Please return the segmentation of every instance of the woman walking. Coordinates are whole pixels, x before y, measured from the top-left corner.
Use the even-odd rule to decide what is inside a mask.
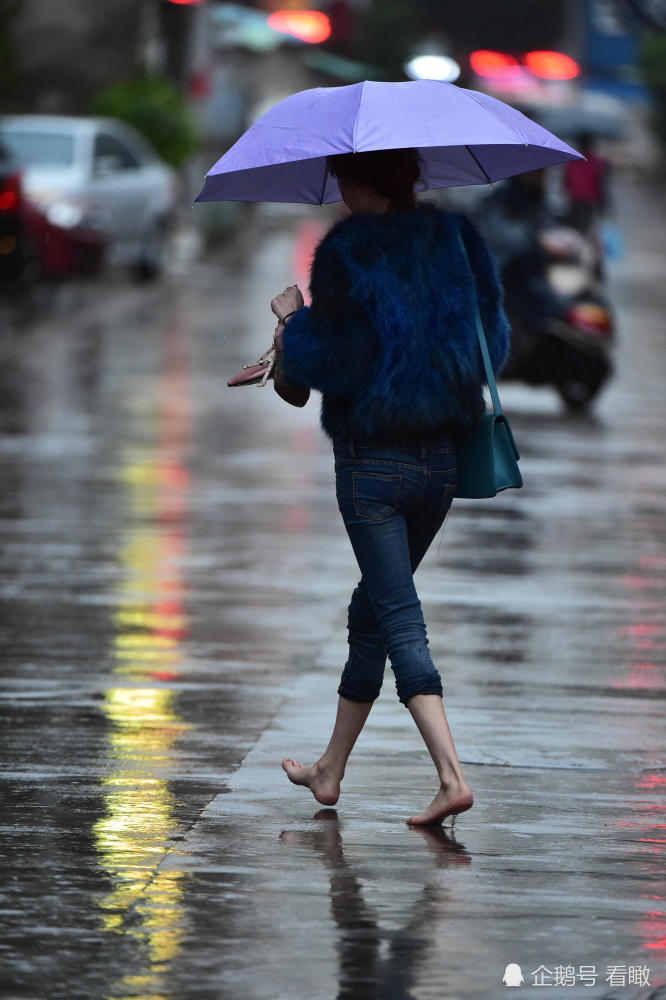
[[[278,323],[275,336],[278,358],[274,389],[288,402],[302,407],[312,387],[322,392],[321,426],[333,441],[338,504],[362,575],[348,609],[349,656],[340,680],[337,716],[328,746],[318,761],[308,767],[287,756],[281,763],[291,782],[308,787],[321,804],[336,804],[347,761],[381,687],[388,654],[400,700],[411,713],[436,767],[439,787],[428,808],[406,821],[418,825],[438,823],[470,808],[474,799],[459,762],[443,706],[441,679],[429,652],[426,627],[412,576],[444,520],[456,491],[456,438],[483,413],[483,372],[475,325],[475,301],[479,304],[494,370],[500,368],[508,352],[508,328],[501,306],[501,292],[491,259],[482,239],[466,218],[414,200],[414,186],[420,174],[417,150],[404,149],[332,156],[327,163],[352,214],[334,226],[317,247],[311,270],[311,307],[305,307],[298,287],[292,286],[271,300]]]

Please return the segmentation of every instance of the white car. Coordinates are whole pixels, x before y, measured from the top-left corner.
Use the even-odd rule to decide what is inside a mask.
[[[0,141],[10,152],[22,172],[24,194],[40,206],[49,221],[63,228],[85,226],[96,229],[107,239],[108,257],[112,263],[130,266],[138,277],[148,279],[158,275],[162,267],[166,229],[176,204],[177,174],[164,164],[146,141],[135,129],[116,119],[85,117],[23,115],[0,117]]]

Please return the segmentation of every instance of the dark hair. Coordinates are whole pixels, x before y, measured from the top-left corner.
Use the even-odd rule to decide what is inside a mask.
[[[414,187],[420,175],[420,167],[418,151],[414,148],[401,148],[331,155],[327,159],[329,171],[339,180],[361,183],[370,187],[379,194],[390,199],[392,208],[396,210],[409,210],[415,208]]]

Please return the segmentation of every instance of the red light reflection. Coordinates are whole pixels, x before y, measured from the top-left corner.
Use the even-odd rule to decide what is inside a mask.
[[[642,776],[641,780],[636,787],[640,788],[653,790],[653,789],[662,787],[666,788],[666,775],[660,774],[649,773]]]

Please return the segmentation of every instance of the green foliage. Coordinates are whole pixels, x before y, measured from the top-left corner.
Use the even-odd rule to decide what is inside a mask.
[[[662,142],[666,144],[666,33],[656,33],[646,36],[642,43],[640,55],[640,62],[644,78],[652,96],[652,121],[655,132]]]
[[[132,79],[116,83],[104,89],[92,102],[90,113],[119,118],[130,123],[149,141],[159,155],[169,164],[178,168],[198,147],[199,141],[196,125],[192,113],[174,85],[167,79],[161,76],[143,74]]]

